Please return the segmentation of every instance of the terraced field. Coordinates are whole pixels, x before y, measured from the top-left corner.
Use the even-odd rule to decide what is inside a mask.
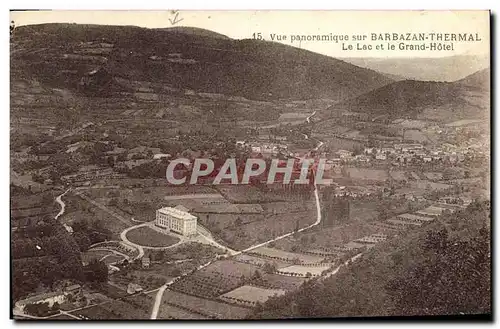
[[[92,320],[111,320],[118,319],[116,320],[131,319],[129,320],[138,319],[149,319],[154,300],[151,296],[143,294],[137,294],[139,295],[127,296],[119,300],[115,300],[88,308],[73,312],[71,313],[77,316],[82,316],[85,318]]]
[[[317,263],[321,262],[324,258],[319,256],[315,256],[298,253],[290,252],[273,248],[265,247],[261,247],[251,251],[251,253],[260,257],[272,260],[274,259],[286,262],[298,263],[307,264],[313,263]]]
[[[166,290],[163,295],[158,316],[159,319],[173,318],[184,319],[204,319],[208,318],[221,319],[242,319],[248,314],[250,310],[246,308],[232,305],[222,302],[193,296],[170,290]]]
[[[284,276],[277,274],[268,274],[266,273],[262,275],[262,278],[258,282],[258,283],[254,281],[253,284],[267,288],[274,289],[282,289],[288,291],[298,289],[305,280],[304,278],[296,277]]]
[[[175,282],[171,287],[172,290],[188,294],[206,298],[215,298],[226,292],[234,289],[242,285],[252,277],[260,268],[254,265],[242,263],[231,260],[220,260],[205,268],[190,275],[184,277]]]
[[[219,297],[221,299],[229,302],[243,305],[254,306],[258,303],[263,303],[271,297],[275,296],[279,296],[285,294],[285,290],[275,289],[270,289],[257,287],[248,285],[243,286],[235,289]]]

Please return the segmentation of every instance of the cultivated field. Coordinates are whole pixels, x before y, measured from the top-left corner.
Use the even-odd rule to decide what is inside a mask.
[[[367,180],[380,181],[384,181],[389,177],[386,171],[384,170],[375,169],[357,168],[347,168],[347,172],[350,178],[353,179]]]
[[[288,251],[295,250],[305,252],[321,251],[325,254],[332,254],[333,257],[342,255],[343,251],[342,246],[351,241],[370,235],[378,233],[390,235],[394,235],[394,231],[371,225],[368,223],[356,222],[334,227],[326,227],[309,232],[298,234],[276,242],[276,248]]]
[[[64,222],[70,225],[76,221],[81,221],[92,222],[97,221],[101,224],[103,228],[109,230],[113,235],[113,239],[118,240],[121,232],[128,227],[133,225],[133,221],[122,221],[111,215],[107,212],[85,200],[78,196],[68,194],[63,198],[66,204],[65,213],[63,217]]]
[[[242,263],[231,260],[220,260],[201,270],[179,279],[171,287],[172,290],[181,292],[206,298],[215,298],[224,293],[242,285],[252,277],[260,268],[254,265]]]
[[[325,270],[326,270],[332,266],[328,264],[327,265],[315,266],[310,266],[294,265],[278,269],[280,273],[287,274],[293,274],[306,277],[308,273],[313,276],[319,276]]]
[[[265,247],[261,247],[251,251],[251,253],[267,259],[273,260],[273,259],[299,264],[309,264],[322,262],[321,261],[325,258],[321,257],[290,252],[273,248]]]
[[[112,253],[111,251],[99,250],[91,250],[81,253],[82,261],[83,262],[88,263],[94,259],[100,260],[105,257],[111,255]]]
[[[246,285],[244,285],[233,290],[227,293],[220,296],[219,298],[228,302],[233,303],[244,305],[253,306],[257,303],[263,303],[269,299],[270,297],[283,295],[287,291],[276,289],[269,289]]]
[[[228,304],[223,302],[201,298],[170,290],[166,290],[163,295],[158,316],[159,319],[173,318],[184,319],[204,318],[225,319],[242,319],[249,313],[249,309]],[[180,308],[184,313],[179,312]],[[175,307],[173,311],[171,307]]]
[[[271,202],[286,201],[295,201],[303,199],[304,197],[300,195],[300,191],[283,193],[283,190],[274,190],[271,188],[268,190],[250,185],[220,185],[216,187],[222,195],[229,201],[232,203],[257,203],[262,204]],[[312,199],[311,195],[304,198],[307,199]]]
[[[91,320],[123,320],[146,319],[150,318],[152,306],[154,301],[154,299],[147,295],[141,294],[125,297],[121,300],[115,300],[99,305],[73,312],[71,313],[77,316],[82,316]]]
[[[283,267],[287,266],[291,264],[283,261],[277,260],[271,260],[264,258],[247,254],[241,254],[237,255],[234,259],[239,262],[246,263],[254,265],[261,267],[265,265],[266,264],[273,264],[277,267]]]
[[[402,181],[407,180],[407,179],[406,175],[404,171],[394,171],[396,170],[392,171],[389,174],[391,178],[397,181]]]
[[[261,279],[257,281],[257,280],[253,282],[253,284],[267,288],[273,289],[292,290],[298,289],[303,283],[306,279],[298,277],[285,276],[277,274],[272,274],[264,273]]]
[[[424,190],[429,187],[430,189],[435,190],[439,190],[446,189],[452,187],[452,185],[445,184],[443,183],[433,182],[426,180],[418,180],[420,181],[411,182],[411,188],[415,190]]]

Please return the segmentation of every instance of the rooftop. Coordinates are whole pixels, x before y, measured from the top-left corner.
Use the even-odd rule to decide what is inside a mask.
[[[423,221],[432,221],[435,219],[423,216],[419,216],[414,214],[410,214],[406,213],[407,214],[402,214],[398,216],[396,216],[400,219],[405,219]]]
[[[29,297],[25,299],[20,300],[16,303],[27,304],[35,303],[51,298],[63,295],[63,293],[61,292],[47,292],[49,293],[45,293]]]
[[[170,207],[164,207],[157,210],[161,213],[173,216],[180,219],[189,220],[196,219],[196,217],[192,215],[185,211],[178,209]]]
[[[421,223],[408,222],[406,221],[395,219],[388,219],[387,222],[390,223],[398,225],[398,224],[407,225],[411,225],[420,226],[423,224]]]
[[[65,289],[66,291],[77,290],[75,289],[79,289],[82,287],[78,284],[74,284],[69,286],[68,285]]]
[[[440,215],[444,210],[447,210],[444,208],[434,206],[430,206],[426,208],[417,212],[417,213],[422,214]]]

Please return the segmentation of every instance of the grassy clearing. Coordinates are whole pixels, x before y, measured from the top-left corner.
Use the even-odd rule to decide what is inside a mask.
[[[158,232],[151,228],[146,226],[144,226],[132,230],[127,233],[127,238],[132,242],[143,246],[152,247],[166,247],[174,244],[180,241],[180,239],[176,237]]]

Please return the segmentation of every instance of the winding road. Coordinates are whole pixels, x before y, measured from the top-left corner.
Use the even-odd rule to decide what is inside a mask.
[[[140,225],[133,226],[128,228],[121,232],[120,237],[124,243],[138,250],[140,252],[139,253],[134,259],[134,260],[141,259],[144,255],[144,248],[140,245],[134,243],[128,240],[128,239],[126,236],[127,233],[132,229],[142,226],[146,225],[144,224],[138,224]]]
[[[317,111],[314,111],[311,115],[306,118],[306,122],[309,123],[310,123],[310,119],[315,115]]]
[[[55,201],[61,206],[61,210],[59,212],[55,217],[55,219],[57,219],[64,214],[65,210],[65,204],[63,200],[62,202],[62,197],[68,193],[71,189],[72,188],[68,188],[66,191],[57,197],[56,197]]]
[[[157,317],[163,294],[168,286],[175,282],[179,278],[189,274],[184,274],[180,276],[173,279],[165,284],[159,288],[158,292],[155,298],[155,303],[153,307],[150,319],[156,319]],[[317,186],[315,185],[314,193],[315,197],[317,217],[316,221],[312,224],[306,227],[299,229],[298,232],[302,232],[320,224],[322,219],[321,210],[321,206]],[[273,242],[283,239],[292,235],[296,232],[294,231],[277,237],[268,241],[252,246],[241,251],[237,251],[231,254],[231,256],[235,256],[266,245]],[[218,259],[214,259],[209,262],[198,267],[197,270],[200,270],[208,266],[212,263]],[[321,141],[317,148],[318,148],[322,145]],[[227,247],[224,248],[228,249]]]

